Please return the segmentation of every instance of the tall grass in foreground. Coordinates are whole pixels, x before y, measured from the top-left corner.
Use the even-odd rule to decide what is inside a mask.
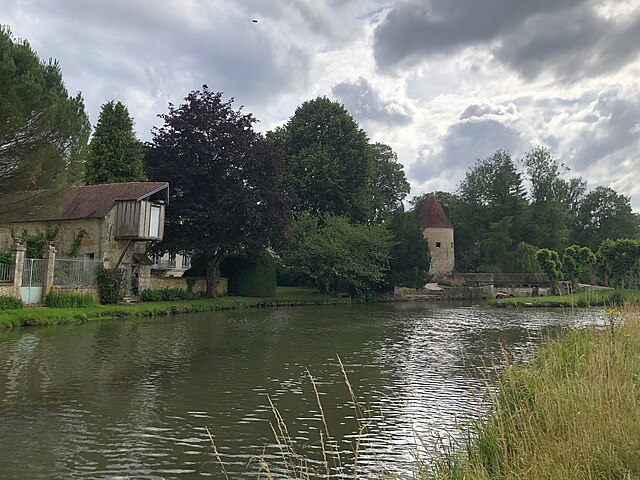
[[[636,305],[625,308],[623,314],[610,310],[610,324],[606,331],[593,329],[573,331],[540,347],[532,361],[525,367],[513,365],[505,351],[506,366],[491,397],[491,406],[487,417],[474,423],[466,442],[458,451],[437,455],[429,465],[424,465],[420,477],[425,480],[490,479],[640,479],[640,325],[639,319],[640,308]]]

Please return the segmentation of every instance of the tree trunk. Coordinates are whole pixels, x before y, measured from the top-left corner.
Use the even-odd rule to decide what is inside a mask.
[[[206,275],[206,293],[208,298],[213,298],[217,297],[217,287],[220,280],[220,255],[215,255],[212,257],[208,257],[206,263],[207,270]]]

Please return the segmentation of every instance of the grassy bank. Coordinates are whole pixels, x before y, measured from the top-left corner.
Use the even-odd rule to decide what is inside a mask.
[[[548,296],[540,297],[517,297],[501,299],[489,299],[487,302],[494,305],[498,303],[506,304],[509,307],[516,307],[521,308],[532,307],[565,307],[570,308],[621,305],[640,302],[640,291],[627,289],[623,290],[606,290],[584,291],[569,295]]]
[[[163,316],[180,313],[216,311],[242,308],[287,305],[306,305],[350,303],[350,299],[322,293],[315,290],[292,287],[279,287],[276,296],[270,297],[223,297],[212,299],[163,302],[147,302],[129,305],[99,305],[91,307],[75,308],[58,308],[38,307],[26,308],[18,310],[0,310],[0,328],[8,328],[24,326],[39,326],[63,324],[77,322],[84,322],[101,318],[136,317],[146,317]]]
[[[440,456],[428,471],[423,472],[420,478],[427,480],[490,479],[640,479],[640,366],[640,325],[638,321],[638,310],[636,306],[624,313],[625,323],[621,326],[619,313],[612,313],[612,325],[604,331],[588,330],[574,331],[541,347],[532,362],[525,367],[508,365],[491,397],[491,410],[487,418],[474,424],[462,452]]]

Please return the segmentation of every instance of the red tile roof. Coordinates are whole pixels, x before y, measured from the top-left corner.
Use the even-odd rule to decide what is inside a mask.
[[[418,216],[419,225],[423,228],[453,228],[453,227],[437,198],[432,194],[427,197],[420,210]]]
[[[63,191],[57,199],[52,199],[44,203],[52,203],[56,207],[52,209],[48,209],[43,206],[41,209],[35,209],[30,213],[8,216],[14,218],[0,218],[0,221],[10,222],[56,220],[73,220],[87,218],[104,218],[115,205],[116,200],[142,200],[164,190],[164,200],[168,201],[168,190],[169,184],[165,182],[129,182],[72,187]]]

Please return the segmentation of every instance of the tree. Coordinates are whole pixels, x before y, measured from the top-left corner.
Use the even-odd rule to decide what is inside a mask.
[[[596,262],[596,256],[589,247],[581,247],[577,245],[571,245],[565,249],[562,259],[562,270],[565,275],[571,282],[572,288],[574,291],[577,289],[579,280],[588,270],[591,271]]]
[[[49,189],[50,198],[76,178],[90,130],[90,126],[81,94],[70,97],[64,85],[60,65],[56,61],[42,62],[27,42],[14,39],[8,28],[0,26],[0,190],[3,194],[28,190],[34,192],[30,201],[42,201],[42,189]],[[15,211],[20,207],[30,207],[24,202],[30,197],[23,195],[5,198],[0,206],[0,211]]]
[[[538,248],[525,242],[519,242],[512,254],[512,258],[513,272],[524,273],[539,273],[541,269],[536,257]]]
[[[374,163],[374,174],[372,179],[373,209],[373,221],[381,221],[390,216],[395,211],[402,206],[402,202],[408,194],[410,190],[410,186],[406,178],[402,165],[398,161],[397,154],[387,145],[380,143],[373,143],[370,148]]]
[[[199,254],[206,261],[207,295],[214,296],[219,279],[219,262],[224,255],[244,251],[256,252],[269,245],[277,243],[285,236],[290,217],[290,201],[282,182],[283,159],[279,151],[252,128],[255,118],[232,108],[232,100],[223,103],[221,93],[214,93],[205,85],[202,89],[190,92],[178,108],[169,103],[169,113],[160,115],[164,122],[162,127],[154,129],[152,142],[148,144],[147,167],[150,179],[168,181],[171,187],[170,201],[166,211],[164,239],[159,249],[190,254]]]
[[[371,151],[366,134],[357,124],[342,105],[325,97],[318,97],[299,106],[286,125],[268,134],[268,138],[281,148],[286,157],[285,183],[298,200],[297,209],[315,214],[324,213],[346,216],[355,222],[365,222],[373,218],[373,203],[372,180],[375,169]]]
[[[549,249],[539,249],[536,255],[539,264],[542,270],[550,281],[551,285],[552,294],[556,294],[558,290],[558,281],[562,268],[561,262],[557,252]]]
[[[284,252],[283,259],[286,265],[299,269],[315,281],[318,287],[325,291],[348,292],[356,296],[367,296],[383,286],[389,267],[389,252],[392,242],[392,234],[381,225],[366,225],[351,223],[346,217],[327,214],[315,215],[307,213],[300,213],[290,227],[292,242]]]
[[[490,271],[494,269],[504,272],[510,271],[510,258],[509,247],[512,245],[513,241],[509,233],[512,227],[514,217],[506,216],[501,221],[490,224],[488,232],[484,234],[481,243],[484,253],[484,269]]]
[[[583,198],[579,205],[577,215],[577,230],[574,236],[578,242],[595,250],[605,239],[638,238],[640,234],[640,217],[632,211],[629,197],[619,194],[609,187],[598,187]]]
[[[540,146],[525,155],[523,162],[526,169],[526,173],[531,185],[531,205],[530,224],[528,240],[532,244],[551,249],[559,249],[565,245],[569,238],[569,228],[571,224],[571,217],[565,205],[572,189],[579,189],[579,185],[570,185],[560,177],[569,169],[552,156],[548,149]]]
[[[422,288],[429,281],[429,271],[431,260],[428,244],[419,225],[415,214],[416,210],[405,212],[401,208],[393,213],[389,223],[389,228],[394,235],[395,241],[390,251],[390,269],[388,282],[390,286],[401,286],[413,288]]]
[[[638,284],[638,278],[640,271],[640,241],[635,239],[618,239],[616,240],[607,240],[603,241],[598,250],[598,255],[602,260],[607,273],[614,285],[623,288],[631,282]]]
[[[134,123],[129,114],[127,107],[120,102],[111,101],[102,105],[100,115],[89,148],[88,157],[85,166],[85,183],[90,184],[98,184],[122,182],[143,181],[145,177],[143,169],[143,152],[142,145],[136,137],[133,129]]]

